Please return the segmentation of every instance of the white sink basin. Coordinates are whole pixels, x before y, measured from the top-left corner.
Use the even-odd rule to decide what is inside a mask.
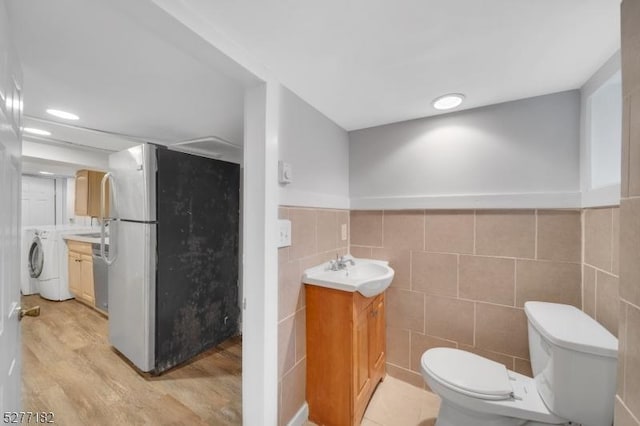
[[[353,258],[349,256],[348,258],[354,261],[356,265],[350,265],[345,269],[334,271],[330,269],[329,262],[310,268],[304,271],[303,282],[309,284],[345,291],[352,292],[357,291],[366,297],[373,297],[385,291],[390,285],[395,273],[393,269],[388,266],[388,262],[378,260]]]

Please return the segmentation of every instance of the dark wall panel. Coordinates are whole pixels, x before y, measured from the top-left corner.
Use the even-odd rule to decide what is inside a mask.
[[[161,372],[181,363],[231,337],[238,334],[238,279],[239,209],[240,170],[238,165],[158,148],[158,161],[157,186],[158,250],[156,324],[156,373]]]

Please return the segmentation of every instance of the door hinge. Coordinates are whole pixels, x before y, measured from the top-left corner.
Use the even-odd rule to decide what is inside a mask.
[[[246,310],[246,304],[247,306],[246,298],[243,298],[243,310]]]

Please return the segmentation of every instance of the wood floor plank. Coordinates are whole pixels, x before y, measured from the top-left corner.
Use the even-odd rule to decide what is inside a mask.
[[[54,411],[56,423],[63,425],[145,425],[241,425],[241,384],[242,344],[240,338],[232,338],[188,363],[156,377],[139,373],[108,344],[108,320],[97,312],[75,301],[51,302],[36,296],[23,296],[23,306],[41,305],[40,318],[26,318],[22,323],[23,369],[23,411]]]

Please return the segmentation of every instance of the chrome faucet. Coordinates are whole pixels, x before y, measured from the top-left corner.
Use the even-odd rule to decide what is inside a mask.
[[[342,270],[347,268],[349,263],[353,266],[354,264],[355,266],[355,262],[353,259],[345,257],[346,256],[340,256],[336,253],[336,259],[329,262],[329,268],[330,270],[335,271]]]

